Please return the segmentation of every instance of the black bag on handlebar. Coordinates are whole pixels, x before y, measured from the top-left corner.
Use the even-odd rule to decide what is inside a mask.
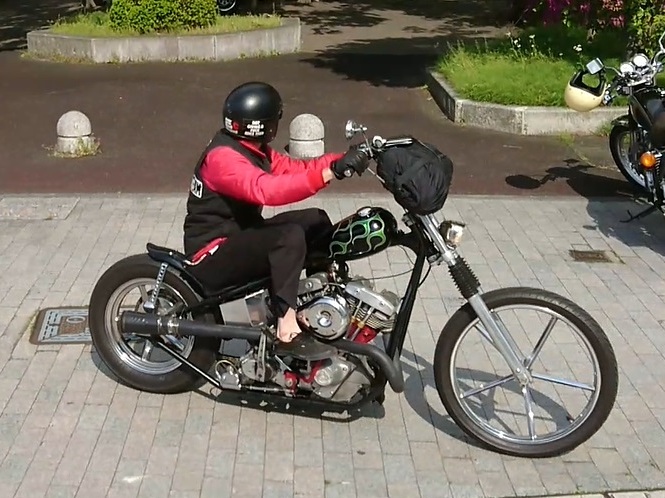
[[[451,159],[432,145],[415,140],[411,144],[390,147],[377,154],[377,173],[384,181],[384,187],[394,195],[396,201],[405,209],[415,214],[424,215],[434,213],[442,208],[447,198],[452,179],[453,165]]]

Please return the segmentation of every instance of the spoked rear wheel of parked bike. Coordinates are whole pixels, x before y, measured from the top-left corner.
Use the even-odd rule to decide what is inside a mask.
[[[613,127],[610,133],[609,140],[609,148],[614,161],[617,167],[624,177],[635,187],[640,191],[644,191],[646,188],[645,180],[638,170],[637,161],[638,153],[631,151],[631,147],[634,147],[631,142],[631,132],[629,127],[618,124]],[[639,152],[639,146],[635,149]]]
[[[443,329],[435,350],[434,371],[437,390],[449,415],[470,436],[482,442],[494,451],[515,456],[535,458],[556,456],[570,451],[592,437],[607,419],[614,405],[618,387],[617,363],[612,346],[599,324],[584,310],[570,300],[545,290],[519,287],[494,290],[484,294],[483,298],[503,330],[507,330],[514,348],[532,377],[524,386],[518,381],[494,345],[472,307],[468,303],[453,315]]]

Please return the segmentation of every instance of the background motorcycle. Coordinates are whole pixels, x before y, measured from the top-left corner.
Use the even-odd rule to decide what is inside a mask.
[[[216,0],[218,9],[221,15],[228,15],[233,14],[237,10],[238,4],[238,0]]]
[[[663,43],[665,32],[658,41],[660,49],[651,59],[643,53],[635,54],[631,60],[622,63],[619,68],[605,67],[599,58],[589,62],[586,67],[586,73],[604,75],[609,69],[615,75],[603,98],[603,104],[607,105],[620,96],[628,96],[628,113],[614,120],[609,137],[609,146],[614,162],[623,175],[631,184],[647,194],[648,199],[652,206],[635,216],[631,216],[628,221],[639,218],[657,209],[661,209],[665,201],[665,187],[661,162],[662,151],[665,147],[665,91],[656,85],[656,77],[663,69],[662,58],[665,54],[665,47]]]
[[[259,280],[209,296],[189,271],[186,256],[172,249],[147,244],[147,254],[130,255],[111,266],[96,283],[89,306],[89,322],[94,346],[102,360],[119,379],[136,389],[159,393],[174,393],[189,390],[208,382],[220,390],[258,396],[261,400],[286,402],[303,401],[306,405],[330,411],[349,412],[373,401],[383,403],[386,383],[398,394],[405,390],[401,356],[425,262],[435,266],[445,263],[465,302],[446,322],[436,343],[433,365],[436,389],[449,415],[467,433],[495,451],[523,457],[546,457],[570,451],[593,435],[607,419],[617,396],[618,374],[614,350],[600,325],[584,310],[563,296],[540,289],[521,287],[504,288],[483,293],[480,283],[458,251],[465,225],[447,220],[440,223],[434,213],[418,214],[406,209],[402,219],[409,231],[401,231],[394,216],[384,208],[368,206],[337,223],[334,228],[307,256],[306,275],[300,282],[298,311],[303,313],[317,338],[337,347],[337,354],[327,358],[278,357],[273,351],[275,320],[269,313],[268,280]],[[394,246],[410,249],[416,258],[404,296],[375,291],[369,279],[349,276],[347,262],[363,259]],[[594,372],[590,384],[552,377],[536,360],[557,322],[567,324],[579,334],[583,346],[572,351],[572,362],[588,354]],[[534,381],[561,389],[573,389],[578,402],[588,393],[588,400],[577,417],[568,412],[547,435],[538,435],[534,399],[544,399],[545,395],[534,389]],[[488,409],[469,402],[477,397],[480,402],[491,400],[492,388],[514,383],[525,414],[520,434],[510,434],[504,426],[495,427],[480,418]],[[471,357],[495,359],[494,371],[502,365],[508,375],[490,374],[494,380],[471,389],[459,380],[455,362],[462,356],[460,345],[468,335],[482,343],[471,352]],[[521,353],[498,311],[521,307],[547,316],[541,321],[532,316],[523,321],[533,333],[535,346],[529,354]],[[408,146],[414,142],[409,136],[386,140],[378,135],[369,142],[365,127],[349,121],[345,129],[348,140],[360,132],[364,137],[363,150],[381,166],[381,156],[394,147]],[[253,320],[245,326],[225,324],[219,305],[244,298]],[[239,357],[219,356],[221,342],[237,338],[248,342],[247,351]],[[121,301],[134,289],[137,298],[124,307]],[[152,354],[165,351],[165,361],[158,361]],[[558,349],[559,339],[554,339],[556,358],[563,358]]]

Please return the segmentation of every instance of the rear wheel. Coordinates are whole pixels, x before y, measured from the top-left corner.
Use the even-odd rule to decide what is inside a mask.
[[[483,295],[483,299],[502,329],[509,332],[518,356],[533,378],[525,385],[521,385],[495,347],[470,304],[459,309],[444,327],[436,345],[434,367],[436,387],[448,414],[466,433],[498,452],[521,457],[549,457],[568,452],[586,441],[599,430],[611,412],[617,395],[618,379],[617,363],[612,346],[600,326],[587,312],[566,298],[544,290],[519,287],[494,290]],[[572,328],[578,340],[574,343],[555,327]],[[462,342],[466,339],[475,340],[468,353],[463,351]],[[465,359],[473,366],[457,369],[457,361]],[[517,308],[526,309],[528,313],[524,318],[515,318]],[[583,376],[582,363],[590,365],[590,375]],[[560,373],[563,368],[574,369],[573,375]],[[563,408],[557,400],[564,400],[570,406]],[[504,413],[506,420],[499,420]]]
[[[622,174],[636,189],[645,190],[645,180],[638,168],[637,163],[639,151],[639,144],[634,144],[630,128],[622,124],[617,124],[612,129],[609,136],[609,145],[611,154],[614,161],[619,170]]]
[[[104,363],[121,381],[138,390],[156,393],[167,394],[187,391],[204,384],[204,379],[167,353],[141,337],[122,333],[117,319],[123,311],[143,311],[143,304],[149,300],[153,292],[159,266],[146,255],[138,255],[123,259],[109,268],[98,281],[93,291],[89,307],[89,323],[93,343],[97,352]],[[216,339],[167,336],[167,344],[204,371],[209,371],[215,361],[220,341]],[[180,306],[196,304],[198,298],[188,285],[173,273],[167,271],[158,299],[157,314],[164,315],[173,314]],[[214,321],[211,315],[195,317],[187,315],[183,318]]]

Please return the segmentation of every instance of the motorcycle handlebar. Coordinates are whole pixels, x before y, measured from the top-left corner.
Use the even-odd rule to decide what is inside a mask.
[[[391,147],[402,145],[408,145],[413,143],[414,139],[408,136],[398,137],[390,139],[386,139],[378,135],[373,137],[371,141],[370,141],[365,134],[366,128],[362,125],[353,124],[353,133],[350,137],[349,132],[347,132],[347,139],[349,139],[358,132],[362,132],[364,138],[364,142],[357,145],[358,150],[367,155],[368,159],[376,159],[376,156],[380,153]],[[351,177],[354,171],[350,168],[347,168],[344,172],[344,177]],[[382,182],[384,181],[370,169],[367,169]],[[351,126],[349,121],[347,124],[347,129]]]

